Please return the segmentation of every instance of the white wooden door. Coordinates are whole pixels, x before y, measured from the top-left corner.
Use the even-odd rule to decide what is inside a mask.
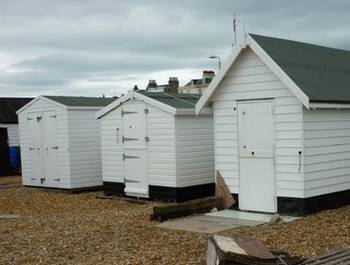
[[[123,124],[123,136],[122,140],[124,147],[124,155],[123,153],[124,167],[125,194],[132,196],[148,197],[148,185],[147,162],[147,147],[146,128],[145,103],[138,103],[136,104],[127,104],[122,108]]]
[[[276,199],[275,188],[274,165],[274,122],[273,105],[272,101],[254,101],[238,103],[238,128],[239,150],[239,206],[241,210],[265,212],[276,212]]]
[[[42,122],[41,112],[34,112],[27,115],[27,119],[29,134],[29,156],[31,168],[31,184],[37,186],[43,186],[44,182],[45,174],[43,166],[44,165],[43,160],[43,145]]]
[[[58,155],[59,147],[57,143],[57,115],[55,111],[45,111],[43,113],[44,147],[43,155],[44,157],[45,182],[45,186],[50,187],[54,187],[58,188],[60,179],[58,175],[58,164],[57,166],[58,159]]]

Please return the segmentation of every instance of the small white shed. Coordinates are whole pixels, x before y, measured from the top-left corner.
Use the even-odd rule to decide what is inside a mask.
[[[213,128],[212,113],[210,109],[205,109],[200,116],[196,116],[194,107],[200,96],[191,94],[172,94],[160,92],[131,91],[102,110],[95,115],[100,119],[101,127],[103,182],[105,193],[169,200],[179,202],[191,199],[213,195],[215,191]]]
[[[222,176],[236,200],[236,206],[241,210],[265,212],[276,212],[294,214],[306,214],[326,209],[339,207],[350,203],[350,52],[342,50],[298,42],[250,34],[238,43],[220,71],[196,105],[196,113],[200,112],[206,104],[212,104],[214,116],[215,159],[216,169]]]
[[[111,98],[75,97],[53,96],[39,96],[27,104],[18,111],[22,165],[23,185],[74,190],[75,189],[84,189],[96,187],[102,185],[100,138],[99,124],[94,115],[98,111],[115,100]]]

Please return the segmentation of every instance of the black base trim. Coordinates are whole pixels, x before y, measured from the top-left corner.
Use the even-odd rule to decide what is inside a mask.
[[[238,210],[239,208],[239,198],[238,193],[233,193],[231,194],[235,202],[231,207],[231,209]]]
[[[42,191],[53,192],[72,193],[79,193],[87,191],[98,191],[102,190],[102,186],[96,186],[77,188],[70,189],[62,188],[48,187],[38,186],[24,185],[24,187],[33,189],[37,189]]]
[[[124,183],[112,182],[103,182],[103,190],[105,195],[110,196],[116,195],[117,196],[125,196],[125,191],[124,193],[125,188],[125,184]]]
[[[306,198],[284,197],[277,197],[277,212],[281,214],[286,214],[294,216],[303,216],[314,213],[330,209],[334,209],[342,207],[346,205],[350,205],[350,190],[343,191],[332,193]],[[232,209],[239,209],[238,193],[231,194],[236,202],[232,207]]]
[[[339,208],[350,204],[350,189],[348,190],[331,193],[321,195],[307,198],[277,197],[278,213],[284,213],[296,215],[305,215],[314,213],[325,210]]]
[[[201,198],[215,195],[215,183],[206,184],[184,187],[174,187],[152,186],[154,185],[149,186],[149,194],[150,198],[158,200],[163,200],[177,202],[182,202],[199,198]]]

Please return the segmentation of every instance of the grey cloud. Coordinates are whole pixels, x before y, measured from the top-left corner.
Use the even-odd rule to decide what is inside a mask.
[[[0,53],[10,54],[17,58],[16,62],[12,62],[5,70],[0,70],[0,94],[27,94],[36,95],[44,92],[93,95],[97,93],[94,84],[98,87],[105,82],[113,82],[113,87],[104,86],[103,91],[114,93],[125,90],[125,83],[140,82],[140,76],[171,69],[193,69],[216,68],[216,63],[207,59],[208,55],[215,54],[224,57],[229,53],[233,39],[232,25],[233,13],[238,13],[240,26],[244,17],[247,31],[262,34],[294,39],[343,48],[350,48],[349,14],[350,2],[346,0],[305,1],[255,0],[186,0],[173,1],[155,0],[151,1],[139,0],[130,1],[110,0],[50,0],[1,0],[0,5]],[[92,85],[85,89],[76,85],[86,83]]]

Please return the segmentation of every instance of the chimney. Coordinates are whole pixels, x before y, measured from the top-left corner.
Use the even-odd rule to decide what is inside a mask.
[[[156,80],[149,80],[148,86],[147,86],[146,90],[152,90],[157,88],[157,85]]]
[[[179,82],[177,77],[170,77],[168,83],[168,89],[167,87],[166,92],[174,93],[178,93]]]
[[[210,70],[204,70],[202,76],[202,81],[203,79],[202,83],[205,84],[209,84],[215,76],[215,72]]]

